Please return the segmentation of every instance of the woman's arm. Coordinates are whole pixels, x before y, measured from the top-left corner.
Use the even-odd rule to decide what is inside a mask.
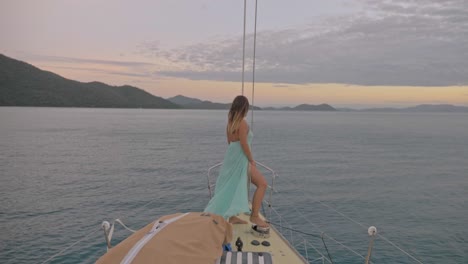
[[[254,160],[249,146],[247,141],[248,133],[249,128],[246,121],[244,120],[242,120],[242,121],[239,128],[239,136],[241,148],[243,149],[244,153],[248,159],[250,163],[254,163]]]

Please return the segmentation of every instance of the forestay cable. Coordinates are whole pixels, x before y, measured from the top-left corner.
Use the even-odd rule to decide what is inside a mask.
[[[254,32],[254,38],[253,57],[253,61],[252,80],[252,99],[251,122],[251,128],[253,131],[254,115],[254,109],[255,103],[254,105],[255,85],[255,72],[256,52],[256,45],[257,25],[257,12],[258,0],[256,0],[255,3],[255,13]]]
[[[243,33],[243,50],[242,67],[242,95],[244,95],[244,80],[245,62],[245,44],[246,26],[246,0],[244,0],[244,16]]]

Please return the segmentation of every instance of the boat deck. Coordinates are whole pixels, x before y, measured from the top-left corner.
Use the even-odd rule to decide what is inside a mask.
[[[247,224],[237,224],[233,225],[233,239],[231,243],[233,251],[237,251],[235,244],[238,237],[240,237],[243,243],[243,247],[242,250],[246,252],[267,252],[271,254],[273,259],[273,264],[285,264],[308,263],[286,240],[272,225],[270,229],[270,238],[265,238],[257,237],[252,233],[251,224],[249,221],[249,215],[242,214],[237,217],[250,223]],[[264,246],[261,244],[257,246],[250,244],[254,239],[260,242],[264,241],[268,241],[271,246]]]

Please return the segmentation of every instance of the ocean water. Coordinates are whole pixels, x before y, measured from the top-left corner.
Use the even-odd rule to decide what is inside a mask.
[[[0,108],[0,263],[40,263],[77,241],[81,241],[47,263],[92,263],[106,251],[104,237],[100,228],[101,221],[119,218],[132,228],[137,229],[162,215],[177,212],[202,210],[207,202],[206,169],[219,162],[227,146],[224,133],[227,111],[199,110],[87,109],[73,108]],[[374,263],[417,263],[407,253],[424,263],[468,263],[468,114],[419,113],[286,112],[256,111],[255,115],[253,151],[255,159],[273,168],[280,175],[276,182],[277,193],[273,197],[274,206],[291,226],[313,234],[325,233],[327,246],[335,263],[363,263],[369,241],[367,226],[375,225],[382,236],[375,239],[372,259]],[[130,234],[122,228],[117,228],[113,241],[114,245]],[[321,241],[313,236],[307,239],[322,254],[326,254]],[[315,250],[306,250],[312,260],[321,257]],[[304,254],[302,246],[297,247]]]

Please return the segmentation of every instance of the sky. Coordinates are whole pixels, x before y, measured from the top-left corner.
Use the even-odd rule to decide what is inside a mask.
[[[314,104],[326,103],[340,107],[401,107],[419,104],[443,104],[468,105],[468,1],[464,0],[281,0],[258,0],[258,11],[255,65],[255,106],[292,106],[303,103]],[[141,0],[137,1],[101,0],[64,1],[60,0],[2,0],[0,4],[0,53],[74,80],[85,82],[98,81],[113,85],[129,84],[165,98],[181,94],[186,96],[219,102],[229,102],[242,91],[242,52],[244,0]],[[244,93],[252,100],[253,39],[255,0],[247,0],[246,48]]]

